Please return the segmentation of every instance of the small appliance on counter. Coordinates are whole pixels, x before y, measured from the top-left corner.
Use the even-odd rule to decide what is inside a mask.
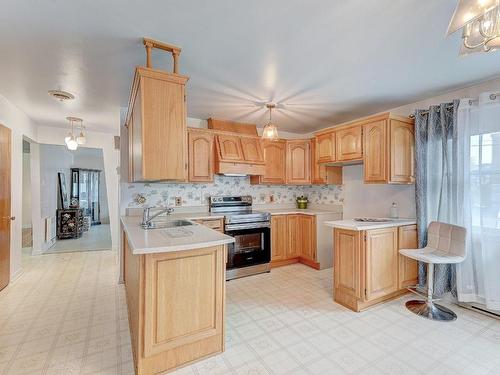
[[[226,280],[237,278],[270,271],[271,248],[270,237],[270,213],[257,211],[252,211],[252,196],[212,196],[210,199],[210,212],[216,213],[220,213],[224,215],[224,233],[235,238],[235,242],[228,245],[228,258],[226,266]]]
[[[296,198],[297,208],[300,209],[307,209],[308,202],[308,198],[303,196],[301,196]]]

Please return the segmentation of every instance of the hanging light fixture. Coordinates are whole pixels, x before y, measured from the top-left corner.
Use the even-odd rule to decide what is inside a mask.
[[[83,120],[80,119],[80,133],[76,140],[79,145],[84,145],[86,142],[86,138],[83,132],[84,128],[83,124]]]
[[[276,103],[267,103],[266,106],[268,108],[269,112],[269,119],[268,123],[264,126],[262,134],[262,138],[267,140],[271,140],[274,141],[279,139],[278,133],[277,126],[276,124],[272,122],[272,109],[276,108]]]
[[[65,142],[67,146],[68,149],[73,151],[77,149],[79,144],[81,144],[85,143],[85,138],[83,135],[83,126],[81,125],[83,121],[81,118],[73,117],[66,117],[66,118],[70,123],[71,129],[68,133],[68,134],[65,138]],[[79,143],[77,139],[81,137],[75,137],[74,132],[74,123],[76,122],[80,123],[80,127],[81,131],[80,135],[83,136],[83,143]]]
[[[461,29],[462,29],[462,39],[463,43],[460,52],[461,55],[478,52],[485,52],[494,51],[500,48],[500,0],[459,0],[452,19],[448,28],[447,36]]]

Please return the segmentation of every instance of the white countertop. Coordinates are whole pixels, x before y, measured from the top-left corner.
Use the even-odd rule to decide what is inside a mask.
[[[144,230],[140,225],[142,218],[138,216],[122,216],[121,219],[125,231],[132,251],[134,255],[141,254],[171,252],[196,249],[226,244],[234,242],[234,238],[226,235],[202,225],[198,224],[182,227]],[[189,213],[188,215],[177,215],[180,217],[186,217],[193,218]],[[176,215],[172,215],[174,219]]]
[[[416,219],[386,219],[391,221],[385,222],[361,222],[350,219],[345,220],[331,221],[325,221],[324,225],[335,228],[339,228],[343,229],[360,231],[367,230],[384,228],[393,227],[416,224]]]
[[[271,215],[280,215],[295,214],[314,215],[312,216],[327,214],[335,214],[340,212],[332,210],[313,209],[309,209],[287,208],[279,208],[277,209],[265,209],[265,211],[271,213]]]

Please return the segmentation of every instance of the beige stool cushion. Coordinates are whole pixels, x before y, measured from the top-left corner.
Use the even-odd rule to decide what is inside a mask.
[[[425,263],[444,264],[459,263],[466,259],[466,229],[462,227],[438,222],[430,222],[428,229],[428,243],[426,247],[421,249],[402,249],[398,252],[405,256]]]

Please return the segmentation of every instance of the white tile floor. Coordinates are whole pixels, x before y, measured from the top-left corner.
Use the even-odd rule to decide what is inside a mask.
[[[57,240],[55,244],[48,250],[44,253],[62,253],[78,251],[84,251],[105,250],[111,248],[111,239],[110,224],[101,224],[97,225],[91,226],[88,231],[83,232],[82,237],[75,239],[65,239]]]
[[[233,374],[500,374],[500,321],[453,306],[460,318],[454,323],[435,323],[413,315],[403,309],[404,298],[382,305],[364,313],[356,314],[332,302],[331,270],[316,271],[301,264],[275,269],[272,273],[232,281],[227,284],[227,319],[226,352],[175,372],[180,375]],[[116,257],[109,251],[44,255],[26,258],[25,274],[0,294],[0,374],[133,374],[130,343],[123,286],[116,284],[117,274]]]

